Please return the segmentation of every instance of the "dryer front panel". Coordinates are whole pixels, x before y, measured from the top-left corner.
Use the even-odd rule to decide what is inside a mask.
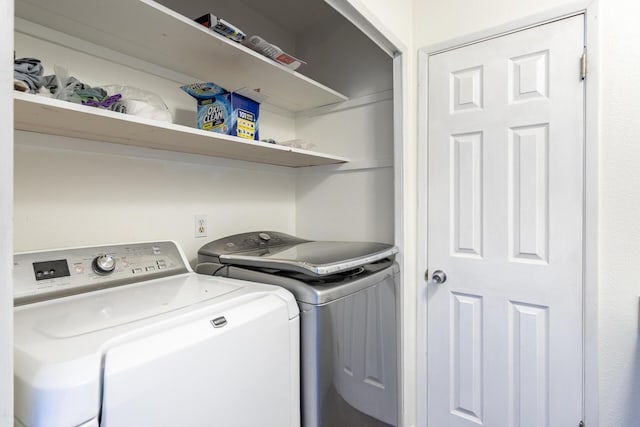
[[[101,427],[126,427],[136,425],[170,426],[189,425],[206,425],[231,427],[258,426],[268,427],[299,426],[298,411],[291,408],[299,406],[298,386],[299,376],[290,366],[298,366],[298,351],[291,348],[299,343],[292,339],[291,329],[297,332],[298,318],[290,321],[286,304],[277,296],[265,295],[240,305],[213,310],[201,316],[157,333],[110,348],[106,353],[105,360]]]

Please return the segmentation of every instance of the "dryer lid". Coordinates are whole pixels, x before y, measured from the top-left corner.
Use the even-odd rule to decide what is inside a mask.
[[[398,248],[390,244],[373,242],[308,241],[281,233],[267,232],[254,232],[232,236],[212,242],[202,247],[199,251],[199,257],[201,262],[207,261],[213,258],[220,263],[258,268],[299,272],[311,276],[324,276],[349,270],[387,258],[392,257],[398,252]]]

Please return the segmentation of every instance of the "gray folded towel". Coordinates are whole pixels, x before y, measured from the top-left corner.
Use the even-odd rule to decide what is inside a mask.
[[[24,82],[29,86],[29,91],[34,94],[42,86],[44,69],[39,59],[34,58],[22,58],[14,60],[14,78]]]

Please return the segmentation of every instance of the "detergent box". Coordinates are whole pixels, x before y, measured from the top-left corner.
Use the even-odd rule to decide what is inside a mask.
[[[259,140],[258,120],[259,116],[259,106],[266,98],[258,92],[244,88],[231,92],[213,83],[195,83],[180,87],[197,100],[197,128],[204,130],[227,134],[253,140]]]
[[[258,92],[247,88],[243,88],[235,91],[230,94],[232,113],[230,124],[230,134],[236,136],[248,139],[259,140],[259,105],[266,100],[266,97]]]

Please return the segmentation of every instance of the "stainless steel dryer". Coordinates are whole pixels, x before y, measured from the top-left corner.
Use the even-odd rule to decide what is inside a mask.
[[[199,250],[196,272],[281,286],[294,294],[301,312],[302,426],[307,427],[331,427],[350,426],[373,427],[398,425],[398,304],[399,268],[394,259],[398,249],[392,245],[382,243],[309,241],[282,233],[269,231],[238,234],[208,243]]]

